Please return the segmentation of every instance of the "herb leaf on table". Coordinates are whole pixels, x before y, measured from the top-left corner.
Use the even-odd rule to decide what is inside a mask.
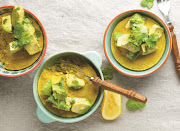
[[[145,106],[145,104],[133,101],[134,100],[128,100],[126,103],[127,110],[128,109],[132,111],[135,111],[139,109],[143,109]]]
[[[116,71],[111,65],[109,65],[102,70],[102,71],[104,78],[104,80],[112,80],[113,78],[113,72]]]
[[[153,4],[154,0],[142,0],[140,4],[142,7],[148,7],[146,8],[151,9],[153,7],[154,3]]]

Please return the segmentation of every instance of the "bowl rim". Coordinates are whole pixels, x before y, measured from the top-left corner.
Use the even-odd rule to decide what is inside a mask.
[[[132,9],[134,10],[129,10],[121,13],[114,17],[108,25],[105,31],[104,36],[103,42],[104,52],[106,57],[109,62],[116,70],[125,75],[132,77],[144,77],[149,75],[152,74],[158,70],[164,65],[168,58],[170,54],[172,46],[172,41],[171,34],[169,30],[169,29],[165,23],[160,17],[153,13],[149,11],[141,9]],[[124,72],[116,67],[110,59],[107,53],[106,46],[105,47],[106,43],[106,36],[109,28],[114,21],[120,16],[127,13],[132,12],[137,12],[135,11],[144,12],[145,12],[153,15],[160,20],[165,27],[168,33],[170,46],[168,52],[168,53],[165,59],[161,64],[159,67],[152,71],[146,74],[138,75],[134,75]]]
[[[42,61],[45,55],[47,48],[47,37],[45,29],[41,22],[33,13],[28,10],[24,8],[23,9],[34,17],[39,23],[39,24],[42,28],[44,35],[45,40],[44,51],[38,63],[35,65],[29,70],[25,72],[20,74],[8,75],[4,74],[0,74],[0,76],[11,77],[16,77],[24,75],[31,72],[32,71],[36,68],[37,68],[37,67]],[[15,6],[13,5],[9,5],[7,6],[1,6],[0,9],[6,8],[10,8]]]
[[[45,107],[41,101],[39,95],[38,91],[34,88],[35,84],[35,80],[38,79],[37,82],[39,81],[39,77],[37,77],[38,74],[40,69],[47,63],[49,59],[51,59],[56,56],[58,56],[62,54],[65,54],[70,53],[79,55],[84,57],[93,64],[99,73],[100,76],[98,77],[102,77],[102,80],[104,80],[104,78],[101,70],[99,66],[86,56],[84,55],[89,52],[89,51],[82,53],[81,53],[77,51],[63,51],[58,53],[57,53],[50,56],[42,62],[40,66],[36,72],[36,73],[33,80],[33,96],[37,105],[37,108],[40,108],[43,113],[44,111],[45,115],[46,115],[54,121],[51,122],[56,121],[64,123],[73,123],[81,121],[87,118],[93,114],[97,109],[100,105],[102,101],[104,93],[104,89],[100,87],[99,88],[99,94],[96,99],[97,100],[99,95],[99,100],[92,105],[94,105],[95,103],[97,103],[90,112],[88,112],[78,117],[68,118],[67,119],[56,115],[54,114]],[[39,99],[38,101],[38,99],[36,95],[38,95]],[[62,120],[61,118],[65,119],[67,120]],[[40,73],[42,73],[41,71]],[[40,99],[40,103],[39,101]],[[38,87],[37,88],[38,90]],[[76,119],[73,119],[74,118]]]

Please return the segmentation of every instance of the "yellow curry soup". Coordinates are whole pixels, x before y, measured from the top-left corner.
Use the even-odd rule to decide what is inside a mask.
[[[3,14],[0,17],[0,59],[1,63],[5,63],[4,68],[10,70],[21,70],[21,69],[29,67],[31,65],[40,57],[41,53],[42,52],[39,52],[33,55],[29,55],[27,51],[23,49],[13,54],[10,54],[9,45],[9,43],[15,40],[12,33],[8,33],[3,30],[1,24],[2,26],[2,17],[6,16],[11,14],[11,12]],[[43,34],[38,24],[35,20],[30,17],[26,16],[27,17],[28,17],[33,24],[34,27],[40,31],[41,35],[38,39],[38,43],[41,49],[42,48],[43,48]]]
[[[43,87],[50,78],[52,80],[52,84],[56,84],[57,83],[62,79],[60,78],[64,78],[65,82],[66,83],[66,79],[65,74],[61,73],[63,72],[58,72],[57,73],[55,65],[47,69],[44,69],[41,74],[38,83],[38,92],[40,99],[45,107],[51,112],[56,115],[62,117],[68,117],[66,118],[76,117],[80,115],[81,114],[77,114],[70,111],[66,111],[62,110],[52,107],[52,103],[50,103],[46,102],[46,98],[47,100],[48,96],[42,94],[42,89]],[[68,97],[75,97],[82,98],[86,98],[91,102],[92,106],[96,100],[97,97],[99,92],[99,87],[95,86],[85,77],[84,76],[85,86],[82,88],[77,90],[73,89],[67,87],[67,85],[68,84],[64,84],[64,87],[66,90],[67,95],[68,93]],[[97,76],[97,75],[94,69],[88,64],[84,65],[86,66],[80,66],[80,67],[85,74],[85,75],[92,76]]]
[[[115,42],[113,38],[113,34],[116,32],[120,32],[124,34],[131,34],[131,30],[125,27],[131,17],[128,17],[120,22],[115,28],[112,34],[111,41],[111,49],[113,54],[115,58],[120,64],[126,68],[133,70],[142,71],[140,70],[145,70],[152,67],[153,66],[158,63],[158,62],[161,58],[164,52],[165,48],[166,40],[165,41],[165,36],[164,31],[162,35],[162,36],[157,43],[158,49],[157,51],[151,54],[143,56],[139,56],[136,60],[130,60],[125,56],[122,54],[126,54],[127,50],[122,48],[118,48],[115,44]],[[146,20],[145,25],[149,30],[154,24],[160,25],[152,19],[148,17],[144,16]]]

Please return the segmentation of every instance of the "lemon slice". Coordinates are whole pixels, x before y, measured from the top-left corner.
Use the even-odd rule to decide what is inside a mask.
[[[104,92],[104,96],[101,108],[102,113],[102,117],[106,120],[113,120],[117,118],[121,113],[121,95],[117,94],[118,93],[114,93],[110,91],[105,90]]]

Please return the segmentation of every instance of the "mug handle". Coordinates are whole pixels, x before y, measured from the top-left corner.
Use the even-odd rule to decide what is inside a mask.
[[[84,56],[85,56],[89,59],[99,68],[101,67],[102,63],[102,58],[99,53],[98,53],[94,51],[89,51],[85,53],[84,52]]]
[[[43,122],[44,123],[50,123],[54,121],[55,121],[55,120],[46,115],[38,106],[36,112],[36,113],[39,120]]]

